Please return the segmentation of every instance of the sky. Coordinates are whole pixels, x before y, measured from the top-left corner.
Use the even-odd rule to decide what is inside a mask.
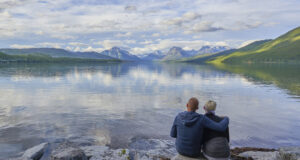
[[[277,37],[300,25],[300,0],[182,0],[66,0],[0,0],[0,48],[19,48],[48,47],[61,48],[73,51],[95,51],[100,52],[115,46],[121,47],[137,55],[153,52],[157,50],[165,51],[174,46],[178,46],[188,50],[201,48],[204,45],[218,45],[236,48],[246,45],[256,40],[267,39],[272,39]]]

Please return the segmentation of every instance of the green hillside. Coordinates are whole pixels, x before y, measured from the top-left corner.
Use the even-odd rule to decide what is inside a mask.
[[[82,62],[117,62],[121,60],[113,59],[95,59],[77,58],[60,57],[56,57],[56,58],[46,55],[42,54],[35,54],[17,55],[8,55],[0,52],[0,63],[8,63],[19,62],[38,63],[59,63]]]
[[[213,60],[209,60],[209,63],[215,63],[213,64],[222,63],[234,64],[243,63],[270,63],[293,62],[300,63],[300,27],[297,28],[273,40],[269,40],[259,41],[252,43],[230,54],[217,57]]]
[[[199,63],[206,63],[206,61],[213,60],[217,57],[222,56],[224,56],[232,53],[236,51],[236,49],[230,49],[228,50],[216,53],[211,53],[203,54],[188,58],[183,58],[185,59],[178,60],[178,62],[184,62]]]

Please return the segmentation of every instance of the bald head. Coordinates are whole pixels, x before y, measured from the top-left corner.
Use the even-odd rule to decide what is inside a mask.
[[[187,107],[188,111],[196,111],[198,108],[199,102],[197,98],[193,97],[191,98],[190,98],[187,104]]]

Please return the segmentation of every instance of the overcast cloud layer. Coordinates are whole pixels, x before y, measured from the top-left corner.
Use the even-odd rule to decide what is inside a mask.
[[[173,46],[179,46],[185,49],[198,49],[204,45],[226,45],[232,47],[238,47],[254,40],[274,38],[300,25],[300,0],[262,0],[258,1],[250,0],[154,0],[70,0],[0,0],[0,48],[54,47],[77,51],[101,51],[116,46],[124,47],[134,54],[139,54],[151,52],[157,50],[166,50]]]

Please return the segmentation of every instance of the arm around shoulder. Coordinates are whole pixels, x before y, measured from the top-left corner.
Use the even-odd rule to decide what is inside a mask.
[[[224,117],[224,119],[220,122],[219,123],[214,121],[209,118],[205,116],[203,118],[203,124],[204,126],[213,130],[220,131],[225,131],[227,128],[229,123],[229,119],[228,117]]]

